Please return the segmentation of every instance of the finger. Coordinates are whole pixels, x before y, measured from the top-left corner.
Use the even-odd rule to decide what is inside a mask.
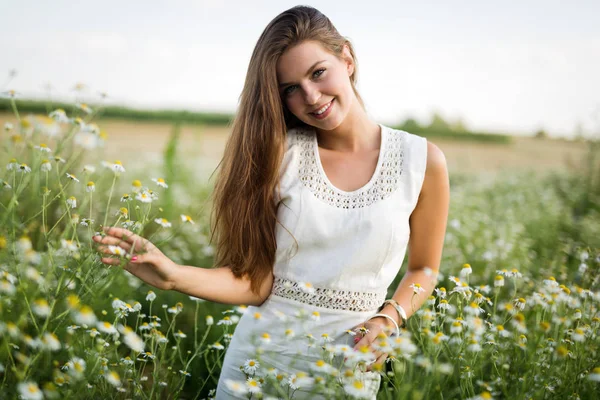
[[[101,260],[104,263],[110,265],[120,265],[122,261],[121,260],[120,258],[106,257],[102,257]]]
[[[389,355],[386,353],[378,353],[380,354],[373,363],[368,365],[366,370],[369,371],[373,369],[380,369],[383,364]]]
[[[122,248],[128,252],[132,249],[132,245],[126,242],[121,239],[111,236],[103,236],[105,237],[98,236],[94,236],[93,239],[95,241],[102,244],[118,246]]]
[[[137,252],[141,252],[150,251],[153,247],[152,243],[146,239],[124,228],[114,227],[105,227],[104,230],[107,234],[121,239],[134,246],[134,250]]]

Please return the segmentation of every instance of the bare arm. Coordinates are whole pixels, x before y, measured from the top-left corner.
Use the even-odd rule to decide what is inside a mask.
[[[449,209],[450,195],[449,179],[445,155],[434,143],[428,142],[428,155],[425,179],[418,203],[410,218],[411,234],[410,232],[409,248],[408,269],[392,297],[405,309],[408,318],[417,311],[432,293],[437,283],[437,276],[440,266]],[[400,323],[400,317],[393,307],[388,304],[380,312],[388,314]],[[414,283],[420,284],[424,292],[413,296],[413,289],[409,286]],[[382,320],[387,323],[386,319]]]
[[[127,271],[153,286],[165,290],[174,290],[206,300],[226,304],[261,305],[267,298],[271,292],[273,281],[272,270],[261,284],[258,296],[250,290],[250,281],[247,276],[236,278],[229,267],[207,268],[179,265],[164,255],[156,246],[146,239],[126,229],[117,227],[105,227],[106,236],[98,235],[93,236],[94,241],[100,243],[98,250],[105,254],[101,262],[111,265],[122,265],[123,253],[115,253],[115,248],[131,256],[123,266]],[[115,255],[119,257],[110,257]]]
[[[178,265],[174,280],[172,289],[192,296],[207,300],[224,304],[236,304],[253,305],[258,306],[262,304],[270,294],[273,282],[273,275],[271,272],[268,276],[261,284],[259,296],[250,291],[250,281],[247,277],[239,278],[235,277],[229,267],[209,268],[201,268],[192,266]]]

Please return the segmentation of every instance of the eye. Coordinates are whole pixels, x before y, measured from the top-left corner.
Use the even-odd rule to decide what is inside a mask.
[[[286,95],[287,95],[291,94],[293,90],[297,85],[291,85],[284,89],[283,93]],[[313,76],[317,78],[321,76],[326,70],[327,69],[321,68],[323,69],[319,69],[313,72]]]
[[[283,93],[286,95],[287,95],[291,94],[291,90],[289,89],[295,88],[296,85],[291,85],[284,89]]]
[[[318,69],[320,70],[316,70],[313,74],[314,75],[318,73],[318,72],[322,72],[318,75],[316,76],[319,77],[321,76],[324,71],[325,73],[325,69]]]

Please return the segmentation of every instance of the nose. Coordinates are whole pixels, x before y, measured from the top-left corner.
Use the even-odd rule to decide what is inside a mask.
[[[304,91],[305,103],[312,106],[317,105],[321,95],[319,91],[314,85],[309,84],[305,87]]]

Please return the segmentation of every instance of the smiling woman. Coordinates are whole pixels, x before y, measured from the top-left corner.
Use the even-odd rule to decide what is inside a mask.
[[[433,290],[440,261],[449,203],[449,186],[444,153],[422,137],[376,123],[367,114],[357,88],[357,60],[351,43],[338,32],[329,19],[313,7],[298,6],[281,13],[268,24],[257,42],[250,61],[241,100],[224,155],[214,193],[214,234],[218,235],[216,264],[249,283],[249,290],[257,295],[241,318],[226,353],[217,389],[216,399],[243,398],[258,392],[269,395],[293,394],[293,398],[328,398],[347,395],[375,399],[379,390],[384,361],[396,348],[384,344],[388,335],[400,335],[399,326],[420,307]],[[401,265],[410,242],[409,268],[392,298],[385,302],[387,292]],[[418,284],[423,290],[414,295],[410,285]],[[400,347],[403,337],[392,342]]]
[[[240,103],[224,153],[214,191],[212,227],[216,240],[215,268],[207,269],[177,265],[148,240],[119,227],[105,228],[106,236],[94,236],[107,253],[119,246],[131,257],[124,268],[149,284],[220,303],[248,305],[226,350],[216,392],[216,399],[251,398],[254,393],[287,397],[318,399],[347,396],[376,399],[389,353],[397,358],[414,351],[406,347],[411,339],[400,329],[433,292],[440,263],[449,205],[449,184],[444,154],[425,138],[377,123],[368,116],[356,88],[357,62],[351,43],[339,34],[328,18],[312,7],[298,6],[279,14],[265,29],[253,50]],[[390,300],[385,297],[402,264],[409,249],[408,268]],[[227,316],[217,323],[229,325],[234,322]],[[122,261],[103,257],[103,262],[115,264]],[[158,218],[155,222],[165,227],[169,222]]]

